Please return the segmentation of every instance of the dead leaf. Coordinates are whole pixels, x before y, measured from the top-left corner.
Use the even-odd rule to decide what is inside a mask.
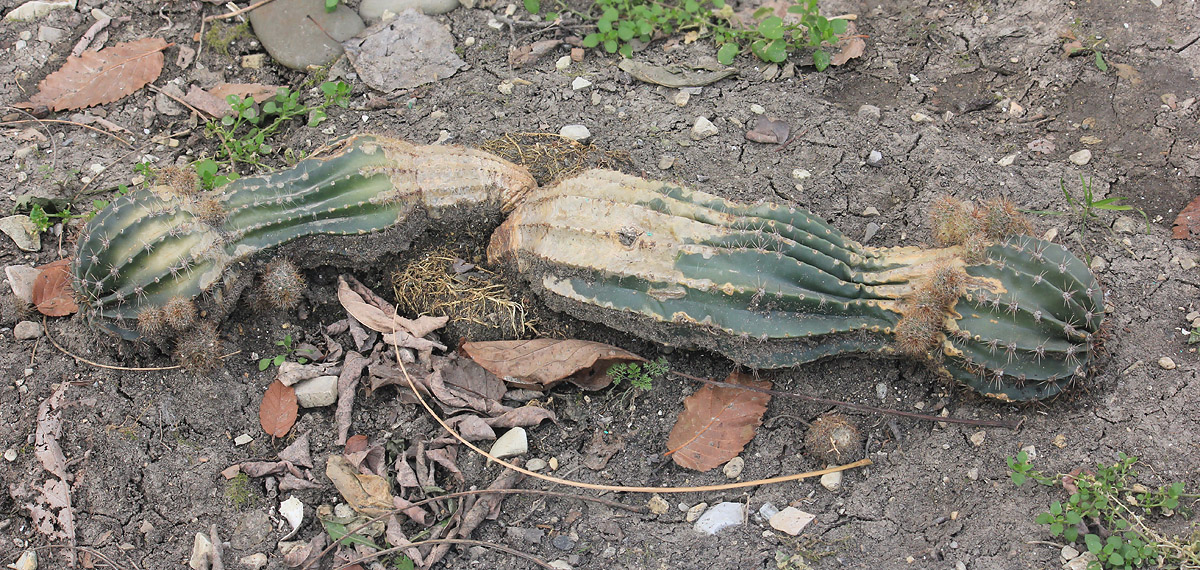
[[[839,51],[830,58],[830,64],[834,66],[844,65],[848,61],[862,56],[865,51],[866,44],[864,39],[857,35],[856,26],[853,21],[849,21],[847,27],[846,33],[840,38],[837,44]]]
[[[61,412],[57,410],[63,403],[65,399],[65,393],[70,384],[64,382],[57,390],[39,404],[38,409],[35,433],[35,442],[34,454],[45,470],[62,480],[68,480],[67,461],[58,442],[62,432]]]
[[[1200,236],[1200,196],[1197,196],[1184,207],[1174,221],[1172,230],[1173,232],[1172,238],[1180,240],[1187,239],[1194,239]]]
[[[32,293],[32,301],[39,312],[47,316],[56,317],[69,315],[78,311],[71,287],[70,258],[56,261],[38,268],[40,271],[34,281]]]
[[[1132,66],[1128,64],[1118,63],[1112,64],[1116,69],[1116,75],[1120,78],[1129,81],[1131,85],[1138,85],[1142,83],[1139,72]]]
[[[194,85],[192,85],[182,99],[186,103],[215,118],[219,118],[233,113],[233,109],[227,101]]]
[[[700,471],[707,471],[724,463],[741,453],[747,443],[754,437],[756,429],[760,424],[771,395],[753,391],[706,384],[683,401],[685,408],[680,414],[667,440],[668,453],[679,466]],[[724,382],[766,389],[772,387],[769,381],[755,381],[751,376],[735,371]]]
[[[790,133],[790,127],[787,122],[765,118],[761,118],[756,123],[754,128],[745,134],[745,138],[751,141],[767,144],[781,144],[787,141]]]
[[[438,357],[433,360],[436,372],[429,377],[429,387],[438,399],[451,406],[466,407],[491,415],[502,414],[510,409],[499,404],[506,391],[504,382],[479,364],[471,360],[452,355],[448,357]]]
[[[470,358],[509,384],[519,387],[540,390],[546,390],[564,380],[568,381],[586,390],[597,390],[608,386],[611,382],[606,373],[611,365],[624,362],[645,362],[642,357],[607,344],[571,339],[565,340],[543,339],[463,343],[461,348]]]
[[[515,68],[519,68],[532,63],[551,51],[561,44],[561,40],[553,39],[549,39],[539,41],[526,45],[518,47],[510,51],[508,55],[508,61],[511,66]]]
[[[1049,140],[1044,138],[1040,138],[1032,141],[1027,144],[1029,150],[1043,154],[1049,154],[1055,151],[1056,146]]]
[[[1063,47],[1064,55],[1070,56],[1084,49],[1081,41],[1077,40],[1064,42]]]
[[[394,506],[394,502],[387,479],[376,475],[360,474],[354,466],[344,457],[336,455],[329,458],[326,465],[326,474],[349,505],[358,512],[371,517],[378,516],[390,511]]]
[[[499,516],[501,506],[506,496],[501,494],[485,494],[480,497],[463,516],[458,528],[453,533],[462,538],[469,538],[471,534],[485,519],[494,520]],[[486,488],[491,489],[508,489],[515,488],[523,479],[525,475],[510,469],[506,469],[499,474],[494,482]],[[436,564],[450,548],[452,544],[438,544],[426,558],[426,567],[430,567]]]
[[[322,487],[319,484],[296,476],[290,473],[285,473],[279,483],[279,491],[314,489]]]
[[[735,68],[722,68],[715,70],[700,68],[687,68],[675,65],[667,66],[659,66],[632,59],[622,59],[618,67],[640,81],[675,88],[703,86],[711,84],[730,76],[738,74]]]
[[[206,91],[226,102],[229,95],[235,95],[241,98],[249,96],[257,103],[263,103],[273,98],[281,87],[280,86],[259,84],[255,83],[249,84],[242,84],[220,83]]]
[[[409,89],[449,77],[467,65],[455,52],[453,38],[448,30],[431,17],[412,10],[403,12],[395,18],[373,25],[345,43],[346,53],[362,81],[373,88],[386,93],[402,89]]]
[[[338,426],[338,444],[344,444],[347,440],[351,424],[354,400],[360,376],[370,361],[357,352],[349,351],[343,363],[343,367],[338,380],[338,400],[335,415],[335,420]]]
[[[595,430],[592,438],[584,452],[585,457],[583,461],[584,466],[597,471],[603,469],[614,455],[625,448],[625,441],[621,438],[617,437],[611,442],[605,441],[603,430]]]
[[[455,458],[454,448],[429,449],[425,453],[427,457],[450,472],[453,478],[457,483],[461,484],[465,482],[465,477],[456,464]]]
[[[338,295],[339,302],[352,318],[367,328],[383,333],[385,342],[422,351],[445,350],[446,346],[421,338],[442,326],[448,321],[448,317],[423,317],[414,321],[398,316],[394,308],[355,281],[345,276],[339,276]]]
[[[536,426],[546,419],[558,424],[556,415],[551,409],[527,405],[506,412],[502,415],[484,420],[490,427],[502,429],[516,427],[527,427]]]
[[[260,423],[266,433],[275,437],[284,437],[294,424],[296,420],[298,411],[298,404],[294,388],[285,386],[280,381],[274,380],[264,394],[259,413]]]
[[[162,72],[164,57],[162,51],[171,45],[161,38],[145,38],[136,41],[119,44],[94,52],[85,52],[79,56],[70,56],[59,70],[46,77],[38,86],[39,92],[32,97],[28,103],[17,105],[29,107],[45,106],[54,111],[85,108],[118,100],[141,88],[157,78]]]
[[[323,552],[326,542],[326,534],[322,532],[316,534],[306,545],[298,546],[288,550],[282,554],[284,554],[283,558],[284,564],[291,568],[299,567],[313,561]]]
[[[495,440],[497,436],[491,426],[489,426],[485,420],[473,414],[467,413],[452,417],[447,420],[447,424],[461,436],[468,441],[488,441]]]
[[[340,303],[350,316],[366,327],[378,332],[389,333],[399,326],[394,323],[393,318],[395,314],[395,309],[389,306],[387,310],[367,302],[360,294],[352,289],[345,276],[339,276],[338,289],[338,298]]]

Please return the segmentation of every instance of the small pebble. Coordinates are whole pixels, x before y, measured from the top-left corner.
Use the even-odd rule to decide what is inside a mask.
[[[759,516],[766,520],[768,520],[777,513],[780,511],[776,506],[769,502],[765,502],[760,508],[758,512]]]
[[[37,570],[38,566],[38,558],[35,550],[25,550],[22,554],[16,561],[16,562],[8,567],[17,570]]]
[[[1102,273],[1107,269],[1109,265],[1107,261],[1102,257],[1097,255],[1093,258],[1089,264],[1089,269],[1094,273]]]
[[[867,104],[860,106],[856,114],[860,118],[878,120],[881,116],[881,111],[879,107],[872,105]]]
[[[552,471],[557,470],[559,466],[559,460],[555,457],[551,457],[548,462],[548,465]]]
[[[975,447],[979,447],[983,445],[985,441],[986,435],[986,431],[981,431],[976,432],[969,436],[969,440]]]
[[[560,71],[566,70],[571,64],[573,60],[570,55],[565,55],[557,59],[555,63],[555,68]]]
[[[267,554],[262,553],[255,553],[243,557],[239,559],[239,562],[242,566],[251,570],[260,570],[266,567],[268,560]]]
[[[974,481],[978,480],[979,476],[979,472],[978,468],[972,468],[967,471],[967,476],[970,480]]]
[[[744,468],[745,462],[743,458],[739,456],[737,456],[727,462],[723,468],[723,472],[727,478],[734,479],[738,478],[741,474]]]
[[[242,434],[234,438],[234,442],[235,446],[242,446],[248,444],[254,440],[250,435],[246,434]]]
[[[488,453],[498,458],[512,457],[524,454],[528,451],[528,438],[526,430],[520,427],[515,427],[507,431],[496,440]]]
[[[871,166],[880,166],[883,159],[882,153],[876,150],[871,150],[867,158],[866,163]]]
[[[745,517],[745,507],[744,503],[722,502],[707,510],[693,525],[696,531],[712,535],[723,529],[742,524]]]
[[[21,321],[14,326],[13,331],[14,338],[18,340],[32,340],[41,337],[43,333],[43,329],[41,324],[33,321]]]
[[[686,91],[681,90],[676,93],[673,98],[673,103],[679,107],[683,107],[687,105],[690,99],[690,94]]]
[[[572,61],[577,63],[583,61],[584,57],[584,48],[572,48],[570,53],[570,57]]]
[[[789,506],[776,514],[769,519],[769,524],[775,529],[793,536],[797,536],[810,523],[817,517],[814,515]]]
[[[567,561],[560,559],[549,562],[549,566],[557,570],[573,570],[573,567]]]
[[[692,523],[696,521],[704,512],[709,505],[705,502],[701,502],[687,509],[685,517],[686,522]]]
[[[658,168],[662,170],[668,170],[672,168],[675,164],[677,160],[674,156],[664,155],[659,158],[658,164]]]
[[[1089,163],[1092,157],[1091,150],[1084,149],[1071,154],[1068,158],[1069,161],[1077,165],[1083,166]]]
[[[1000,166],[1008,166],[1012,165],[1017,157],[1017,154],[1014,153],[1003,157],[996,162]]]
[[[1079,551],[1069,545],[1065,545],[1060,552],[1063,562],[1067,562],[1079,556]]]
[[[669,504],[659,495],[655,493],[648,502],[647,506],[652,513],[658,515],[666,514],[670,508]]]
[[[864,217],[875,217],[881,215],[877,208],[873,207],[874,206],[869,206],[863,210],[861,215]]]
[[[1172,370],[1176,368],[1176,363],[1169,357],[1164,356],[1158,360],[1158,364],[1162,369],[1167,370]]]
[[[765,113],[765,108],[758,104],[751,104],[749,108],[752,113],[757,115],[761,115]]]
[[[563,534],[559,534],[552,539],[552,545],[559,550],[570,550],[575,547],[577,541],[568,535]]]
[[[705,117],[701,116],[696,118],[690,134],[691,138],[698,141],[718,134],[719,130],[710,120]]]
[[[1065,435],[1061,434],[1057,434],[1051,443],[1057,448],[1062,449],[1067,446],[1067,441]]]
[[[886,383],[881,382],[876,384],[876,394],[879,399],[882,400],[886,399],[888,392],[888,387]]]
[[[497,89],[501,94],[506,95],[511,95],[513,91],[514,87],[514,82],[506,79],[502,81],[498,84]]]
[[[581,142],[588,140],[591,136],[590,130],[585,126],[581,124],[573,124],[565,126],[560,129],[560,135],[569,139]]]
[[[546,461],[539,458],[533,458],[528,461],[525,466],[526,469],[536,472],[546,468],[548,464]]]
[[[820,484],[825,488],[831,492],[839,492],[842,488],[843,475],[841,471],[830,473],[821,476],[820,480]]]
[[[797,168],[792,170],[792,177],[797,180],[802,180],[811,177],[811,173],[807,170],[802,168]]]
[[[5,460],[11,462],[18,458],[18,453],[15,449],[9,448],[4,452],[3,456]]]
[[[935,121],[933,118],[923,113],[917,112],[918,113],[913,113],[910,117],[912,121],[916,122],[920,122],[931,123]]]
[[[573,90],[579,90],[587,88],[592,86],[592,82],[588,80],[583,77],[576,77],[572,82],[571,86]]]
[[[188,564],[192,570],[208,570],[211,566],[211,559],[213,552],[213,545],[205,533],[196,533],[193,548]]]

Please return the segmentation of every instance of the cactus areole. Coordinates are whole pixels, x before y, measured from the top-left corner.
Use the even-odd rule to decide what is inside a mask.
[[[397,225],[419,208],[433,219],[454,208],[489,207],[509,214],[492,236],[488,258],[513,268],[555,309],[666,344],[710,349],[752,368],[781,368],[850,353],[910,356],[926,360],[933,369],[988,396],[1011,401],[1046,399],[1086,376],[1093,365],[1104,315],[1103,292],[1085,264],[1059,245],[1024,236],[989,239],[984,246],[934,248],[865,248],[806,211],[774,204],[744,205],[683,187],[595,169],[540,189],[525,169],[479,150],[418,145],[362,134],[348,139],[324,156],[303,161],[291,170],[240,180],[208,193],[158,187],[119,197],[88,224],[74,264],[75,285],[90,315],[126,339],[138,338],[135,324],[140,312],[160,308],[173,299],[216,294],[233,263],[299,237],[322,234],[351,235],[375,232]]]

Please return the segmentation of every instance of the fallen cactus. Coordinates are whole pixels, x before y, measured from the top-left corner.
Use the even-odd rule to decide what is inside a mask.
[[[991,208],[972,215],[956,206],[940,209],[938,233],[962,244],[936,249],[863,247],[813,215],[783,205],[743,205],[677,186],[598,169],[538,190],[527,170],[484,152],[452,147],[424,147],[366,135],[349,138],[326,156],[301,162],[293,170],[239,180],[214,193],[167,186],[137,192],[116,200],[92,220],[79,244],[74,269],[77,290],[89,315],[126,339],[186,325],[190,302],[203,294],[219,296],[237,262],[296,238],[321,234],[360,235],[398,226],[418,210],[433,218],[457,210],[480,208],[512,213],[493,235],[488,254],[494,263],[508,262],[556,309],[669,345],[707,348],[755,369],[788,367],[832,356],[857,353],[917,356],[940,372],[989,396],[1013,401],[1047,398],[1090,372],[1104,315],[1102,291],[1086,266],[1061,246],[1027,237],[1001,237],[1021,225],[1009,209]],[[273,290],[295,296],[285,282]]]

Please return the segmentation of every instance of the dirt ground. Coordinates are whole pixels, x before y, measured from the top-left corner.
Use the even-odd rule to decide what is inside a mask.
[[[782,202],[810,209],[870,246],[931,245],[926,211],[939,197],[1006,197],[1031,210],[1070,212],[1059,183],[1079,196],[1081,175],[1100,197],[1122,196],[1146,214],[1103,212],[1083,230],[1076,216],[1033,216],[1037,235],[1049,231],[1096,269],[1109,304],[1107,353],[1088,382],[1051,402],[1009,406],[948,385],[916,363],[849,357],[764,374],[778,389],[900,410],[967,418],[1024,420],[1019,430],[975,428],[852,412],[867,434],[869,467],[846,472],[842,490],[833,493],[813,480],[722,493],[671,495],[666,515],[637,515],[572,500],[521,496],[506,499],[500,518],[482,525],[474,537],[578,568],[776,568],[777,555],[807,554],[814,568],[1058,568],[1060,546],[1034,519],[1062,490],[1012,486],[1004,459],[1031,445],[1039,468],[1055,473],[1114,460],[1119,451],[1138,456],[1146,485],[1175,481],[1200,489],[1200,386],[1195,349],[1187,345],[1188,314],[1200,309],[1200,276],[1194,244],[1170,240],[1170,221],[1196,193],[1200,173],[1200,27],[1196,1],[986,0],[961,3],[885,2],[829,2],[822,13],[857,13],[858,31],[869,38],[863,58],[820,73],[800,65],[793,77],[764,79],[765,64],[744,56],[735,61],[739,75],[705,87],[681,108],[675,90],[640,82],[618,69],[619,59],[594,53],[562,72],[554,68],[566,47],[515,71],[505,60],[510,46],[541,38],[487,25],[505,6],[457,10],[444,17],[470,67],[444,80],[368,105],[369,88],[356,83],[350,110],[335,110],[326,126],[291,128],[280,145],[307,150],[350,132],[383,133],[416,142],[474,145],[506,132],[556,132],[566,124],[584,124],[598,148],[627,151],[645,176],[670,180],[737,200]],[[47,546],[12,487],[37,485],[46,477],[32,450],[38,404],[68,381],[60,442],[70,465],[77,544],[102,553],[122,568],[186,568],[195,535],[215,524],[224,540],[227,569],[249,553],[267,553],[270,568],[284,568],[275,544],[288,532],[277,507],[286,495],[255,481],[237,490],[218,473],[235,462],[270,459],[287,442],[272,442],[258,425],[258,405],[275,372],[260,372],[257,363],[285,333],[309,339],[342,315],[335,294],[337,269],[305,266],[311,286],[302,312],[264,316],[241,309],[220,329],[227,346],[242,351],[216,373],[114,371],[79,363],[40,340],[14,341],[11,326],[0,330],[0,449],[16,451],[0,462],[0,562],[11,563],[27,548]],[[531,428],[529,457],[559,460],[558,474],[582,481],[629,485],[696,485],[728,482],[719,469],[700,475],[661,460],[666,436],[694,384],[670,376],[630,407],[619,389],[584,395],[564,384],[548,400],[562,421]],[[129,183],[140,154],[157,166],[187,162],[214,148],[198,127],[174,146],[151,144],[134,155],[110,137],[72,125],[47,123],[54,140],[29,152],[15,133],[34,124],[6,125],[0,140],[0,209],[11,210],[18,194],[69,195],[95,175],[98,189]],[[114,17],[109,44],[155,35],[193,48],[201,17],[219,8],[193,1],[158,3],[81,0],[77,9],[0,26],[0,102],[23,102],[89,26],[88,10],[101,6]],[[823,468],[803,450],[804,425],[830,407],[774,397],[765,424],[745,450],[745,480]],[[697,533],[678,507],[725,501],[798,507],[818,517],[798,538],[786,537],[755,518],[711,537]],[[261,52],[257,44],[241,39],[226,56],[206,48],[195,66],[180,70],[172,47],[158,84],[216,81],[299,85],[307,76],[269,63],[259,70],[239,67],[238,56]],[[395,442],[437,435],[436,424],[388,388],[356,403],[353,432]],[[546,314],[552,333],[609,342],[651,358],[664,354],[676,371],[723,378],[734,365],[712,354],[665,349],[594,324]],[[170,357],[120,347],[78,318],[51,319],[48,333],[85,358],[127,366],[168,366]],[[150,90],[91,110],[132,131],[135,145],[193,127],[186,114],[162,115]],[[293,433],[311,432],[314,459],[338,453],[332,407],[303,410]],[[534,567],[501,551],[454,546],[441,568]],[[746,141],[758,107],[800,135],[785,148]],[[660,41],[634,56],[650,63],[695,63],[716,53],[709,41],[664,50]],[[72,252],[50,232],[40,252],[22,253],[1,237],[0,264],[47,263]],[[581,464],[597,430],[626,444],[601,472]],[[1062,35],[1101,38],[1107,73],[1089,56],[1064,58]],[[294,493],[310,508],[301,539],[320,533],[310,509],[339,498],[327,481],[323,488]],[[486,486],[499,472],[466,451],[458,458],[471,486]],[[689,131],[701,115],[716,124],[719,134],[694,142]],[[371,267],[355,273],[367,284],[378,287],[396,267]],[[63,550],[41,550],[43,568],[66,567]],[[39,25],[70,30],[56,42],[38,41]],[[1188,521],[1160,521],[1173,532],[1187,532]],[[521,538],[534,527],[547,533],[537,544]],[[1081,166],[1067,157],[1085,148],[1092,158]],[[1052,143],[1049,153],[1030,150],[1035,139]],[[605,496],[644,505],[647,496]],[[669,171],[658,168],[664,155],[676,158]],[[510,95],[496,86],[519,77]],[[248,446],[232,442],[243,433],[254,437]],[[576,75],[593,85],[573,90]]]

